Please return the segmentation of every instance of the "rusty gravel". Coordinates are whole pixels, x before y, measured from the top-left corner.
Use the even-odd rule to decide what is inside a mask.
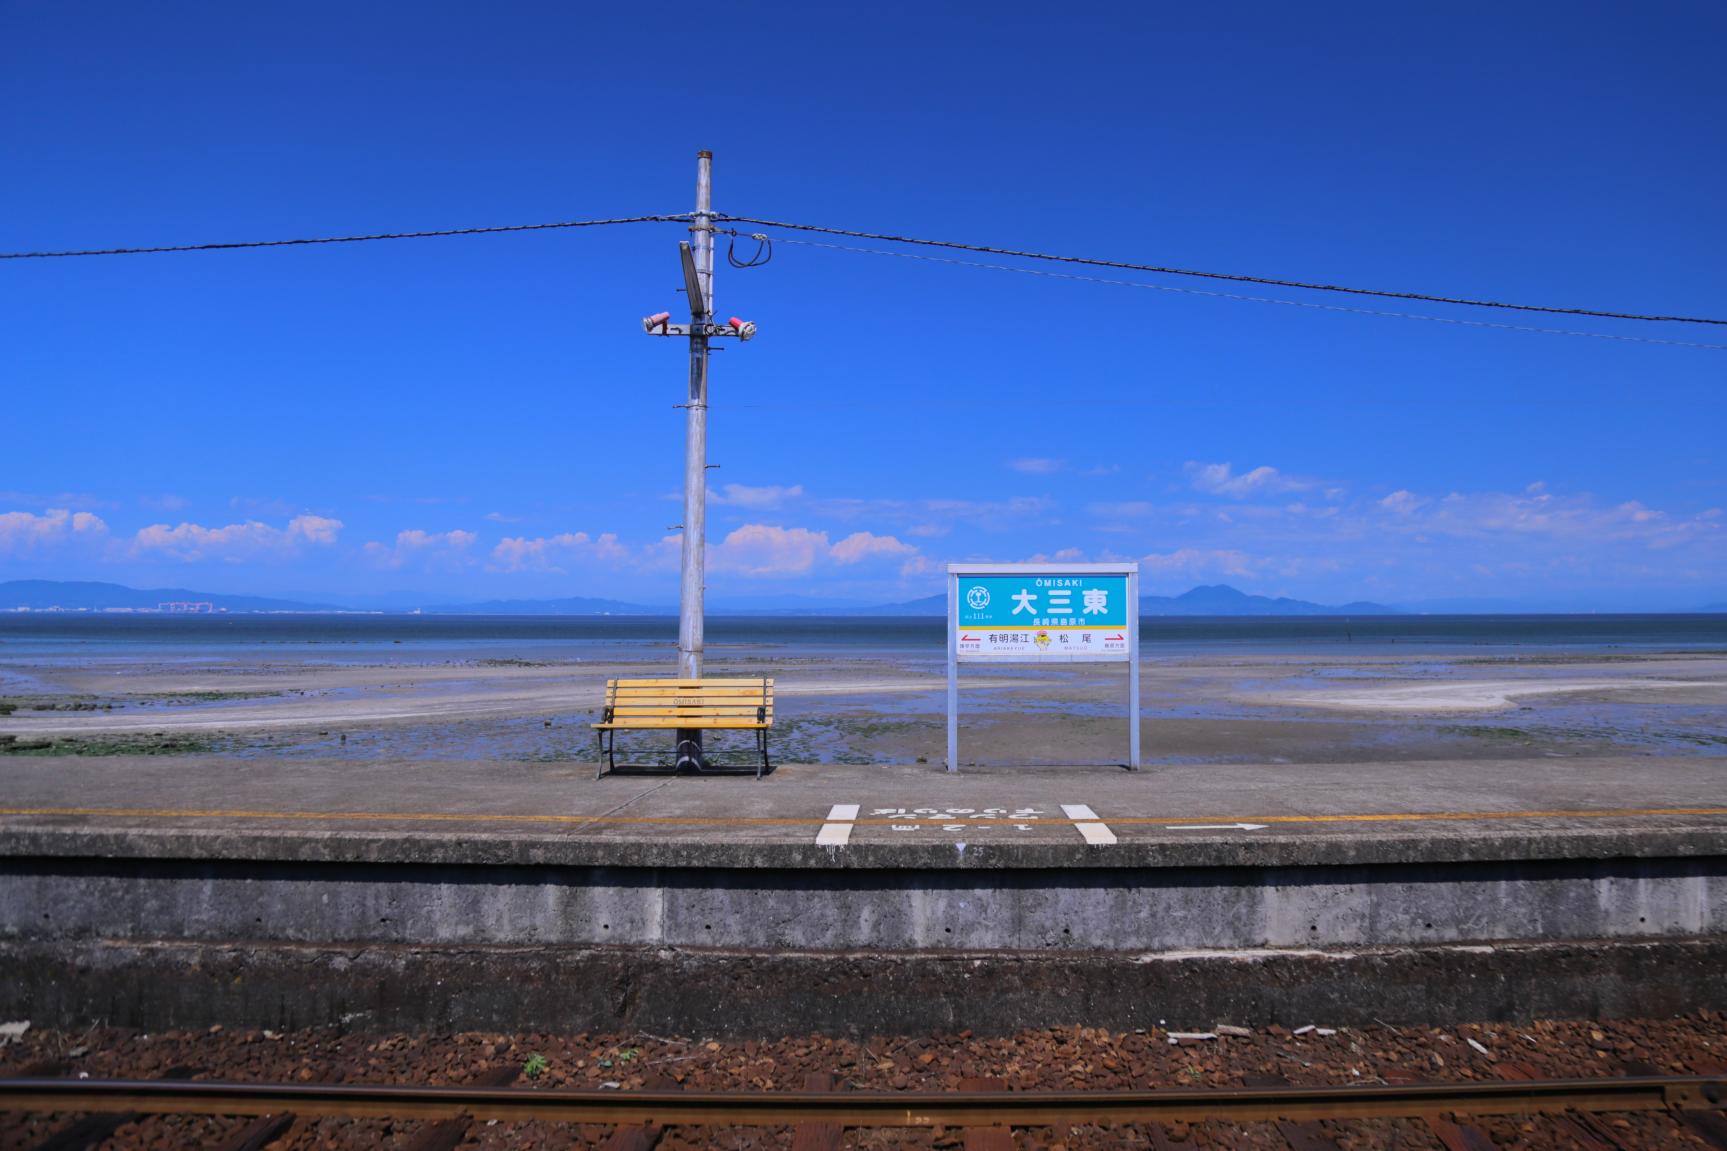
[[[1375,1026],[1300,1034],[1278,1026],[1173,1045],[1161,1029],[1127,1033],[1081,1027],[1028,1031],[1005,1037],[950,1035],[880,1037],[862,1041],[811,1036],[768,1040],[581,1033],[407,1035],[318,1028],[287,1032],[217,1028],[206,1032],[32,1031],[0,1052],[0,1075],[15,1075],[33,1065],[57,1061],[93,1078],[151,1078],[179,1066],[195,1068],[199,1079],[468,1084],[515,1069],[517,1087],[734,1091],[801,1090],[807,1074],[831,1074],[837,1090],[959,1090],[962,1079],[995,1077],[1015,1090],[1249,1086],[1275,1076],[1297,1085],[1499,1079],[1524,1074],[1550,1079],[1648,1073],[1719,1074],[1727,1071],[1727,1013],[1702,1012],[1677,1019],[1466,1024],[1444,1028]],[[1211,1124],[1140,1127],[1015,1130],[1014,1147],[1055,1151],[1172,1146],[1198,1148],[1289,1148],[1292,1144],[1274,1124]],[[272,1147],[290,1151],[405,1148],[423,1122],[302,1119]],[[116,1130],[103,1151],[153,1151],[218,1145],[250,1120],[145,1116]],[[611,1132],[607,1127],[529,1123],[473,1124],[459,1147],[504,1149],[599,1148]],[[1322,1131],[1344,1151],[1444,1147],[1424,1120],[1326,1122]],[[1552,1117],[1467,1118],[1500,1148],[1566,1148],[1578,1145]],[[791,1147],[789,1129],[669,1129],[658,1145],[664,1150]],[[1640,1113],[1598,1117],[1627,1148],[1708,1147],[1665,1115]],[[847,1131],[846,1148],[962,1148],[960,1130]],[[0,1151],[25,1151],[71,1123],[71,1116],[0,1114]],[[518,1072],[536,1054],[545,1060],[545,1070],[532,1080]]]

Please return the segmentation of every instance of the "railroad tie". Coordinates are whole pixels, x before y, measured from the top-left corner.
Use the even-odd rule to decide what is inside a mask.
[[[602,1151],[652,1151],[659,1141],[664,1129],[657,1125],[639,1125],[633,1126],[619,1127],[613,1130],[602,1146]]]
[[[1587,1113],[1562,1113],[1548,1117],[1560,1131],[1573,1140],[1582,1151],[1632,1151],[1629,1147],[1609,1128]],[[1505,1060],[1496,1064],[1495,1068],[1503,1079],[1519,1081],[1541,1080],[1541,1075],[1533,1066],[1519,1061]]]
[[[283,1137],[293,1127],[297,1116],[290,1111],[271,1115],[259,1116],[219,1146],[218,1151],[262,1151]]]
[[[964,1151],[1013,1151],[1011,1128],[1006,1126],[968,1127],[964,1133]],[[961,1078],[958,1089],[963,1092],[1004,1092],[1010,1089],[1005,1079],[994,1077]]]
[[[1727,1151],[1727,1120],[1720,1112],[1686,1110],[1674,1113],[1673,1117],[1692,1134],[1714,1147]],[[1659,1076],[1665,1074],[1661,1069],[1645,1061],[1632,1059],[1621,1060],[1622,1070],[1629,1076]],[[1720,1074],[1724,1069],[1720,1067],[1698,1068],[1702,1074]]]
[[[843,1125],[829,1121],[806,1121],[793,1125],[791,1151],[839,1151],[843,1141],[844,1131]],[[833,1077],[826,1073],[810,1073],[805,1076],[803,1087],[805,1091],[818,1093],[829,1092],[834,1089]]]
[[[32,1151],[85,1151],[92,1146],[104,1142],[123,1126],[137,1122],[144,1113],[130,1111],[125,1112],[85,1115],[49,1136],[35,1147]],[[191,1067],[177,1066],[167,1070],[158,1078],[162,1080],[185,1080],[193,1078],[198,1072]]]
[[[419,1129],[403,1151],[453,1151],[464,1139],[473,1122],[472,1116],[461,1116],[455,1118],[433,1121]],[[477,1076],[470,1085],[475,1087],[494,1088],[507,1087],[514,1083],[520,1071],[519,1066],[511,1064],[503,1067],[490,1069]]]
[[[1719,1110],[1687,1110],[1680,1113],[1681,1122],[1694,1134],[1718,1148],[1727,1149],[1727,1115]],[[1715,1076],[1727,1075],[1727,1064],[1712,1062],[1701,1065],[1694,1062],[1693,1072]]]
[[[1496,1151],[1496,1146],[1482,1129],[1466,1123],[1462,1123],[1438,1115],[1429,1115],[1423,1117],[1430,1130],[1437,1136],[1448,1151]]]
[[[1338,1151],[1339,1145],[1327,1132],[1320,1122],[1311,1120],[1276,1119],[1274,1124],[1292,1151]],[[1246,1087],[1287,1087],[1292,1085],[1286,1077],[1272,1074],[1247,1074],[1243,1081]]]

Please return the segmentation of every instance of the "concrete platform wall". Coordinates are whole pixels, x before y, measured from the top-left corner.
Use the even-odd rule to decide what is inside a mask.
[[[1074,952],[833,955],[635,948],[369,946],[357,949],[284,944],[124,943],[0,943],[0,1018],[29,1018],[41,1026],[84,1027],[94,1023],[158,1030],[167,1028],[335,1026],[352,1030],[642,1031],[664,1035],[768,1037],[814,1033],[860,1036],[972,1031],[990,1035],[1048,1026],[1207,1029],[1217,1021],[1248,1025],[1445,1025],[1467,1020],[1517,1021],[1540,1017],[1653,1018],[1727,1006],[1727,939],[1650,942],[1590,942],[1322,951],[1172,953],[1134,956]]]
[[[143,859],[8,858],[0,861],[0,941],[145,940],[314,943],[614,946],[882,952],[1077,951],[1128,953],[1213,949],[1418,946],[1438,943],[1673,938],[1727,934],[1727,857],[1219,868],[1005,869],[977,872],[487,866]]]

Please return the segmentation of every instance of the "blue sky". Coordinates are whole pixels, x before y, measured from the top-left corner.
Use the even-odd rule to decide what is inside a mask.
[[[1727,317],[1724,8],[1714,4],[936,6],[672,5],[13,4],[0,5],[0,249],[24,250],[412,230],[689,210],[696,149],[715,150],[716,207],[733,213],[1197,268],[1584,307]],[[932,593],[948,559],[1138,558],[1151,592],[1210,582],[1328,601],[1484,598],[1553,606],[1680,607],[1727,598],[1727,352],[1460,326],[1006,273],[782,243],[766,268],[718,271],[720,313],[756,319],[761,337],[713,358],[709,585],[714,598],[810,595],[884,601]],[[675,595],[684,351],[640,333],[639,316],[679,306],[675,224],[239,252],[1,263],[0,578],[87,578],[236,592],[449,598],[592,594],[668,603]],[[1727,345],[1724,329],[1499,314],[1267,290],[1244,294]],[[1230,286],[1131,274],[1119,277],[1203,290]]]

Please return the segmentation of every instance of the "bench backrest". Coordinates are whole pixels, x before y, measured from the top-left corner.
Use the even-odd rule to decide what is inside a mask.
[[[751,723],[773,721],[773,679],[762,678],[692,679],[619,679],[607,681],[605,703],[612,723],[640,722],[642,726],[676,727],[679,721],[688,721],[693,726],[724,722]]]

